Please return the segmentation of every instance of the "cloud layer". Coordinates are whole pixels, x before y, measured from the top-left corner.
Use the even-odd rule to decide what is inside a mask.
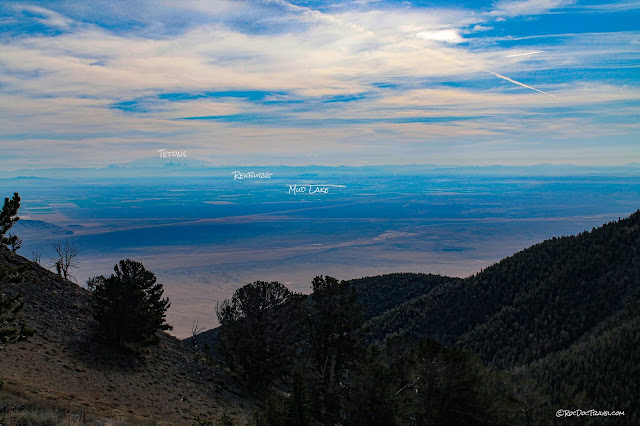
[[[389,2],[353,2],[328,6],[283,1],[221,1],[111,2],[105,10],[92,2],[68,1],[2,4],[0,23],[0,142],[11,169],[78,165],[96,166],[151,157],[160,148],[187,149],[198,159],[215,164],[369,164],[376,163],[517,164],[567,162],[586,164],[621,164],[638,160],[638,67],[640,33],[611,18],[609,27],[595,29],[589,22],[603,14],[621,14],[615,4],[586,8],[565,0],[498,1],[489,9],[447,6],[428,8]],[[639,17],[638,10],[626,5],[625,16]]]

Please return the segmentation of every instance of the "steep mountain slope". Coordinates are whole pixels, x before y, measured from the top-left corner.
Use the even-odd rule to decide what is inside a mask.
[[[550,353],[567,348],[607,318],[624,308],[640,288],[640,254],[638,250],[640,242],[640,211],[627,219],[575,236],[552,239],[532,247],[486,270],[470,281],[481,296],[485,291],[501,293],[502,304],[498,305],[485,298],[480,301],[490,308],[487,318],[476,324],[457,340],[457,344],[470,349],[499,366],[508,367],[529,363]]]
[[[0,395],[0,413],[7,408],[2,402],[19,395],[25,400],[41,405],[51,402],[77,413],[85,412],[93,418],[127,419],[127,424],[189,424],[197,417],[214,419],[225,413],[239,419],[247,419],[255,407],[253,399],[241,397],[236,393],[237,385],[218,368],[199,361],[201,355],[166,333],[159,333],[160,344],[125,352],[93,341],[91,335],[91,317],[87,302],[89,293],[77,285],[63,279],[34,263],[12,253],[0,252],[0,264],[11,266],[26,265],[25,281],[16,285],[2,283],[2,290],[10,294],[21,294],[25,305],[21,316],[38,332],[27,341],[7,346],[0,353],[0,379],[6,383]]]
[[[625,424],[639,424],[640,401],[637,397],[640,381],[640,210],[629,217],[577,235],[551,239],[522,251],[464,280],[444,277],[431,281],[439,284],[421,286],[417,283],[425,278],[420,275],[403,275],[399,286],[406,287],[408,282],[416,283],[410,287],[414,293],[422,293],[411,299],[393,298],[398,303],[390,307],[389,300],[380,302],[370,295],[393,285],[393,276],[366,278],[355,281],[359,289],[366,288],[363,300],[369,303],[370,340],[384,340],[395,335],[402,335],[417,341],[425,337],[434,338],[445,344],[465,348],[479,354],[484,361],[496,367],[521,372],[534,379],[552,398],[552,402],[564,407],[605,410],[626,410]]]
[[[464,280],[442,277],[438,286],[424,286],[424,293],[389,309],[371,319],[372,337],[378,340],[395,333],[417,338],[433,337],[444,343],[462,346],[476,352],[486,361],[500,367],[523,365],[569,346],[595,327],[606,318],[621,310],[640,287],[640,260],[638,250],[640,239],[640,211],[627,218],[575,236],[551,239],[522,251]],[[358,287],[377,286],[380,278],[358,280]],[[374,306],[370,312],[380,310],[379,306]]]

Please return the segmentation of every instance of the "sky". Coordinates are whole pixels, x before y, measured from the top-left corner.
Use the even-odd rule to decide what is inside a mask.
[[[7,170],[106,166],[157,158],[159,149],[186,151],[189,160],[212,165],[355,165],[396,164],[523,165],[538,164],[621,165],[640,161],[640,1],[573,0],[423,1],[357,0],[339,1],[236,0],[126,1],[65,0],[28,2],[0,0],[0,168]]]

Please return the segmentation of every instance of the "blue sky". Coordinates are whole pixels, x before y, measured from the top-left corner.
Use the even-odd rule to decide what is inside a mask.
[[[152,159],[157,149],[186,150],[192,159],[213,165],[307,164],[350,165],[427,163],[463,165],[565,163],[588,165],[619,165],[640,161],[640,1],[519,0],[481,1],[253,1],[98,1],[0,1],[0,141],[2,169],[96,166]]]

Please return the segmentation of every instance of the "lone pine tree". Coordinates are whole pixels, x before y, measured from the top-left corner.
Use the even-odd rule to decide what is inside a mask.
[[[15,235],[7,234],[9,230],[20,218],[17,216],[20,205],[20,198],[18,193],[16,192],[11,199],[7,197],[5,198],[3,207],[0,213],[0,249],[8,249],[10,246],[13,251],[16,251],[20,246],[22,240]]]
[[[98,335],[109,342],[120,344],[127,342],[134,342],[146,344],[157,342],[155,334],[158,330],[169,330],[173,328],[165,322],[166,312],[170,305],[169,298],[162,298],[163,292],[163,285],[156,282],[155,274],[145,269],[142,263],[127,259],[119,262],[114,268],[115,273],[108,277],[100,276],[90,278],[87,282],[88,287],[91,292],[91,306],[97,325]]]

